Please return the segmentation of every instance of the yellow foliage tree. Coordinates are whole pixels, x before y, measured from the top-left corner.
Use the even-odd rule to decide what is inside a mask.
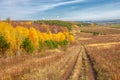
[[[39,44],[38,45],[39,40],[38,33],[37,35],[37,30],[35,28],[31,27],[30,26],[29,33],[29,37],[32,42],[33,43],[35,48],[38,48]]]
[[[75,40],[74,41],[74,36],[70,34],[70,33],[66,31],[67,32],[63,32],[53,33],[49,30],[46,32],[41,32],[37,30],[33,27],[29,27],[31,28],[29,29],[23,26],[16,26],[15,28],[10,24],[9,23],[0,21],[0,31],[4,36],[6,39],[10,44],[10,50],[14,51],[12,52],[19,55],[20,55],[20,49],[21,51],[20,47],[22,42],[25,38],[29,38],[31,41],[36,50],[39,48],[39,42],[40,40],[43,44],[45,41],[50,41],[55,44],[54,42],[58,43],[66,40],[69,42],[73,43]]]

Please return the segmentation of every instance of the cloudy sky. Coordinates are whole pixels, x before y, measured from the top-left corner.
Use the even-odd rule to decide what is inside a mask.
[[[0,19],[6,19],[8,17],[15,20],[26,20],[31,19],[29,20],[42,19],[50,19],[67,20],[95,20],[116,19],[120,19],[120,0],[0,0]]]

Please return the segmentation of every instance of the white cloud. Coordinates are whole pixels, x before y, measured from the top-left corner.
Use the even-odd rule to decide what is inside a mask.
[[[38,3],[34,3],[34,0],[32,3],[32,0],[2,0],[0,4],[0,9],[1,9],[0,13],[0,17],[4,18],[4,19],[9,16],[10,17],[13,19],[21,19],[22,16],[22,18],[28,15],[30,15],[40,12],[55,8],[56,7],[60,6],[65,5],[76,3],[86,1],[84,0],[79,0],[65,1],[67,2],[60,0],[56,3],[54,3],[56,0],[53,0],[53,3],[49,3],[51,0],[49,1],[50,0],[45,0],[49,2],[47,3],[43,3],[43,2]],[[33,4],[34,4],[34,6],[30,5]]]
[[[119,18],[120,20],[120,14],[119,16],[120,12],[119,10],[113,10],[113,12],[109,11],[105,12],[102,12],[98,14],[93,12],[94,13],[87,13],[79,15],[69,17],[71,16],[68,17],[62,18],[60,19],[69,20],[98,20],[105,19],[103,20],[108,19],[118,19]]]
[[[61,2],[54,4],[45,5],[37,6],[37,9],[39,9],[39,11],[43,11],[51,9],[59,6],[71,4],[81,2],[86,1],[84,0],[72,0],[74,1]],[[38,8],[42,7],[41,8],[41,9]]]
[[[33,17],[31,16],[35,17],[33,15],[40,12],[44,12],[44,11],[52,9],[57,7],[71,4],[80,3],[87,1],[89,0],[71,0],[67,1],[63,0],[41,0],[37,2],[36,2],[32,0],[0,0],[0,18],[5,19],[7,18],[5,17],[11,17],[13,19],[24,19],[29,17],[27,16]],[[71,11],[67,11],[67,13],[65,10],[64,15],[64,17],[61,17],[61,15],[55,16],[54,20],[55,19],[70,20],[92,20],[99,19],[97,20],[102,19],[109,19],[120,18],[120,2],[116,3],[106,4],[103,5],[87,8],[82,9],[82,7],[80,10],[76,10],[75,9],[79,9],[75,7],[77,6],[75,6],[71,7]],[[77,7],[79,7],[78,4]],[[74,8],[74,10],[73,12],[72,10],[73,10]],[[47,17],[46,18],[47,20]]]
[[[22,3],[22,4],[25,3],[29,2],[31,0],[1,0],[1,3],[0,4],[8,6],[11,5],[9,6],[16,5]]]
[[[120,19],[120,2],[118,3],[114,3],[102,5],[88,8],[87,9],[79,10],[74,11],[70,13],[66,13],[66,17],[64,17],[59,19],[66,20],[94,20],[109,19]]]

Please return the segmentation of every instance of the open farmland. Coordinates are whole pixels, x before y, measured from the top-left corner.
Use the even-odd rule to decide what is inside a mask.
[[[8,47],[1,47],[0,50],[0,80],[119,80],[120,74],[119,76],[120,70],[120,49],[119,51],[120,45],[120,30],[118,29],[106,27],[90,27],[92,26],[84,27],[79,27],[73,23],[58,21],[46,21],[36,21],[9,21],[7,22],[0,22],[1,42],[2,40],[6,41],[6,45],[8,45]],[[98,33],[100,34],[95,34]]]

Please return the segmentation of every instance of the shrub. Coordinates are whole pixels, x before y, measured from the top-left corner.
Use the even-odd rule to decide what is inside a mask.
[[[67,46],[68,42],[67,40],[62,40],[64,41],[60,41],[59,43],[61,47],[65,48]]]
[[[80,32],[88,33],[92,33],[94,35],[99,35],[99,32],[97,32],[85,31],[81,30]]]
[[[99,33],[97,32],[93,32],[93,35],[99,35]]]
[[[40,41],[39,42],[39,51],[41,52],[45,45],[45,43]]]
[[[51,49],[58,48],[58,43],[52,40],[49,40],[45,41],[45,44],[47,48]]]
[[[10,44],[11,43],[8,43],[4,36],[0,33],[0,48],[3,56],[4,54],[5,56],[5,52],[8,48],[9,50]]]
[[[80,26],[87,27],[91,25],[90,23],[80,22],[76,24],[77,26],[82,27]]]
[[[24,50],[29,53],[33,53],[34,49],[33,45],[29,38],[25,38],[22,43],[22,45],[21,45]]]

